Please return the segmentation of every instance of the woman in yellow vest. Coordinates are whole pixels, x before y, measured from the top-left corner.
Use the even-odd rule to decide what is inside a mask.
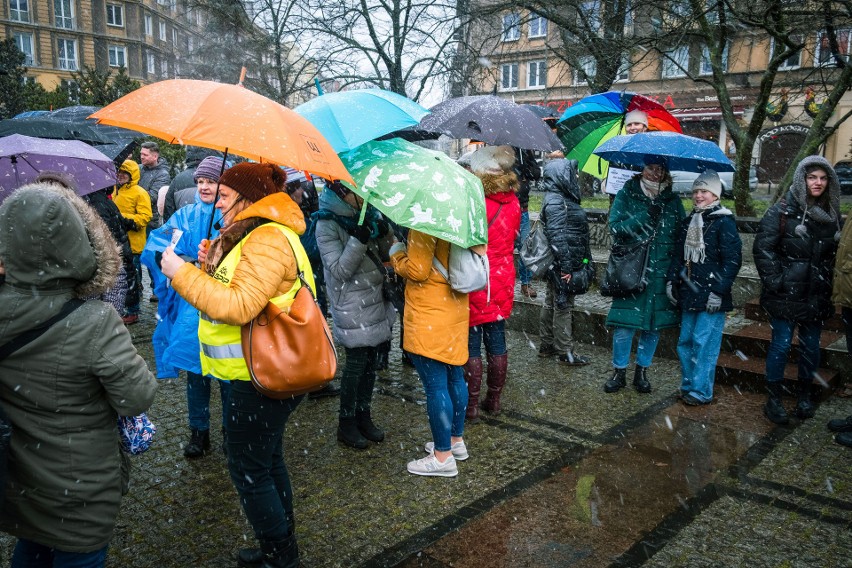
[[[260,543],[260,549],[244,549],[239,552],[239,566],[294,567],[298,566],[298,550],[293,527],[293,505],[290,481],[283,457],[282,437],[287,420],[303,396],[277,401],[261,394],[252,386],[241,348],[240,328],[258,315],[270,300],[282,307],[290,305],[298,288],[297,272],[301,268],[310,286],[314,285],[310,264],[298,238],[305,230],[304,217],[298,205],[285,193],[286,172],[272,164],[242,163],[227,170],[221,177],[216,208],[222,212],[222,226],[219,237],[211,242],[203,241],[199,248],[199,268],[180,259],[169,247],[162,256],[162,272],[171,279],[175,291],[200,311],[199,336],[203,374],[232,382],[226,428],[229,471],[247,517]]]

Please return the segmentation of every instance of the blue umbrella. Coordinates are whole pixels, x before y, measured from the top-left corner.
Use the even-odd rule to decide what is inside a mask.
[[[675,132],[662,131],[616,136],[606,141],[594,150],[594,154],[607,160],[642,167],[647,163],[647,158],[656,157],[666,158],[668,170],[699,172],[709,169],[719,172],[736,170],[732,163],[715,143]]]
[[[429,111],[413,101],[401,95],[380,88],[336,92],[323,94],[293,109],[314,125],[331,145],[336,153],[346,152],[386,134],[418,124]]]

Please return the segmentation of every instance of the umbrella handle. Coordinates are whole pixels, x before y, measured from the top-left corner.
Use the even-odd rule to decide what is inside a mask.
[[[247,69],[244,65],[241,69],[241,71],[240,76],[238,84],[239,86],[243,86],[247,71]]]

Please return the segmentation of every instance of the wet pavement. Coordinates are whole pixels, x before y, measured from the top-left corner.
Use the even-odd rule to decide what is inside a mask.
[[[286,430],[285,453],[295,492],[296,529],[303,567],[400,567],[729,566],[852,567],[852,450],[836,445],[824,425],[828,419],[852,414],[852,399],[832,396],[822,403],[814,419],[776,429],[760,415],[763,396],[720,385],[714,405],[692,408],[678,403],[679,366],[675,360],[656,359],[650,375],[654,391],[642,396],[629,388],[607,395],[601,388],[610,370],[608,347],[584,344],[577,351],[592,356],[593,364],[578,369],[537,357],[537,336],[509,331],[509,377],[503,399],[504,413],[467,427],[465,437],[471,457],[460,465],[457,479],[412,477],[405,470],[406,461],[423,456],[423,444],[430,439],[423,390],[413,369],[403,366],[395,344],[388,370],[380,374],[374,398],[373,419],[387,431],[386,441],[361,452],[336,442],[337,398],[304,401],[295,411]],[[253,535],[242,513],[220,450],[198,460],[186,460],[181,451],[188,438],[184,380],[163,381],[149,415],[158,427],[156,444],[148,453],[134,458],[131,491],[125,498],[106,566],[119,568],[234,567],[237,549],[254,545]],[[156,305],[145,302],[140,324],[130,327],[138,348],[153,367],[150,344]],[[7,566],[13,539],[0,537],[0,564]],[[218,389],[213,389],[211,414],[220,415]],[[218,427],[211,429],[214,449],[222,442]]]

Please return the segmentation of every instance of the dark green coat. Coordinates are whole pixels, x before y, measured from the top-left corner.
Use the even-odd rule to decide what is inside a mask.
[[[606,322],[607,326],[622,327],[643,330],[656,330],[679,325],[679,312],[669,302],[665,292],[667,271],[674,255],[678,228],[685,217],[685,213],[681,200],[669,187],[657,197],[663,205],[655,237],[651,245],[648,277],[649,284],[643,293],[633,297],[613,300]],[[624,188],[617,194],[611,209],[609,219],[609,230],[614,243],[635,243],[647,240],[654,230],[648,208],[652,201],[642,192],[637,175],[625,184]]]

